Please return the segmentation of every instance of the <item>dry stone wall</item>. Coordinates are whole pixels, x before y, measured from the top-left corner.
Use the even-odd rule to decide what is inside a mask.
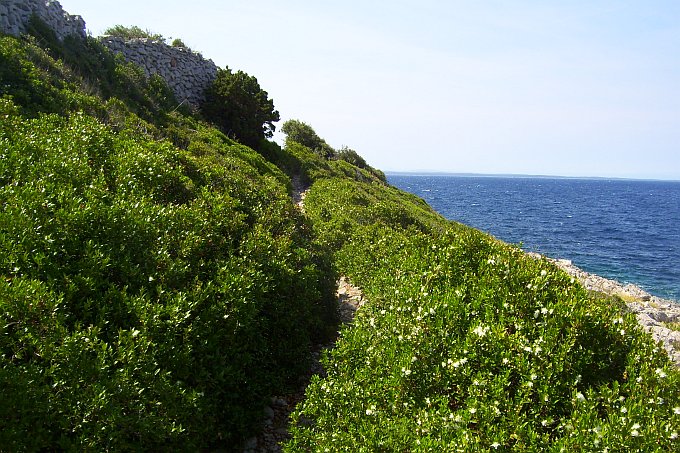
[[[210,60],[206,60],[199,54],[183,47],[172,47],[162,42],[145,39],[126,40],[118,37],[102,37],[101,42],[114,52],[122,54],[125,59],[141,67],[149,77],[155,73],[165,79],[179,101],[197,108],[204,99],[205,90],[216,77],[219,68]],[[19,37],[25,31],[30,18],[34,14],[52,28],[60,40],[72,34],[86,39],[85,21],[79,16],[69,14],[63,10],[59,2],[52,0],[0,0],[0,32]]]
[[[204,59],[200,54],[183,47],[173,47],[161,42],[148,39],[136,39],[128,40],[118,37],[104,37],[100,39],[104,45],[114,52],[122,54],[125,59],[139,66],[146,72],[147,76],[157,74],[165,79],[179,101],[184,102],[196,107],[204,100],[204,92],[216,77],[219,68],[210,60]]]
[[[85,25],[85,21],[79,15],[71,15],[65,12],[58,1],[48,0],[0,0],[0,31],[10,35],[17,36],[26,31],[26,26],[33,13],[53,29],[60,40],[63,40],[66,36],[75,35],[83,38],[86,36]]]

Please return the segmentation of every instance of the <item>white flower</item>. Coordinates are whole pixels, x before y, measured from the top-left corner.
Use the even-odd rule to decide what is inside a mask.
[[[373,415],[375,413],[376,407],[375,405],[372,405],[370,408],[365,410],[366,415]]]
[[[476,412],[476,408],[473,407],[469,409],[470,414],[475,414]]]
[[[576,395],[576,399],[580,401],[585,401],[586,399],[584,395],[580,392],[579,391]]]
[[[678,438],[678,433],[674,431],[674,432],[671,433],[669,437],[672,440],[674,440]]]
[[[625,336],[626,333],[624,329],[621,329],[620,332],[621,335],[624,336]]]
[[[480,337],[484,337],[488,331],[489,330],[488,327],[487,327],[480,325],[481,326],[477,326],[473,331],[473,333],[477,334]]]
[[[463,365],[468,361],[467,358],[463,358],[457,361],[452,363],[452,364],[454,368],[458,368],[459,366]]]
[[[500,444],[497,442],[495,442],[491,444],[491,447],[495,449],[499,448]]]
[[[541,270],[540,274],[542,278],[543,277],[547,275],[547,271],[545,270]]]
[[[667,377],[667,374],[661,369],[657,368],[655,371],[658,377],[663,379],[663,378]]]
[[[639,431],[635,429],[631,430],[631,436],[634,437],[638,437],[639,435]]]
[[[673,408],[674,414],[679,415],[680,415],[680,407],[675,407]]]
[[[626,412],[627,414],[627,408],[625,407],[621,407],[620,412],[625,414]]]

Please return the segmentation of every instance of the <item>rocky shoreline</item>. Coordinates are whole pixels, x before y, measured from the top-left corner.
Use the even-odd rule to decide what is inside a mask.
[[[680,368],[680,331],[677,326],[680,321],[680,303],[668,300],[652,295],[635,285],[629,284],[624,285],[616,281],[604,278],[597,275],[588,273],[577,267],[569,260],[548,258],[535,253],[528,254],[535,258],[545,258],[552,262],[561,269],[578,280],[586,289],[621,298],[626,304],[629,310],[636,314],[639,323],[645,330],[649,332],[653,339],[662,343],[671,360],[676,366]],[[676,324],[675,330],[668,327],[668,324]]]

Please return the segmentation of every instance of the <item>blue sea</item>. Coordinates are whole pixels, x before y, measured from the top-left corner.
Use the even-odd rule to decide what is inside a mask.
[[[583,270],[625,283],[636,284],[652,294],[680,302],[680,182],[532,177],[415,175],[388,174],[388,180],[392,185],[421,197],[443,216],[487,232],[508,243],[521,244],[524,250],[538,252],[554,258],[569,259]]]

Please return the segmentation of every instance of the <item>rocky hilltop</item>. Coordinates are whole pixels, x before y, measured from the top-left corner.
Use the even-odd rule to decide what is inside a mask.
[[[179,101],[188,103],[193,106],[198,106],[205,98],[204,93],[206,89],[216,78],[218,68],[212,60],[203,58],[200,54],[184,47],[175,47],[151,39],[143,38],[128,40],[119,37],[105,36],[100,39],[103,44],[114,52],[122,55],[127,60],[141,67],[148,76],[156,74],[165,79]]]
[[[70,35],[74,35],[84,38],[86,37],[85,22],[81,16],[77,15],[72,15],[65,12],[58,1],[50,0],[0,0],[0,31],[14,36],[18,36],[25,31],[31,17],[34,14],[51,28],[60,40]]]
[[[203,93],[216,77],[218,68],[212,60],[203,58],[200,54],[185,47],[168,46],[165,42],[148,39],[126,39],[110,36],[104,36],[99,40],[113,52],[120,54],[128,61],[140,66],[148,76],[156,74],[165,80],[179,102],[188,104],[193,107],[198,107],[205,98]],[[85,22],[80,15],[71,15],[65,11],[57,0],[0,0],[0,31],[13,36],[19,36],[26,31],[32,15],[41,20],[54,31],[58,39],[62,41],[69,36],[75,36],[83,40],[87,36]]]

